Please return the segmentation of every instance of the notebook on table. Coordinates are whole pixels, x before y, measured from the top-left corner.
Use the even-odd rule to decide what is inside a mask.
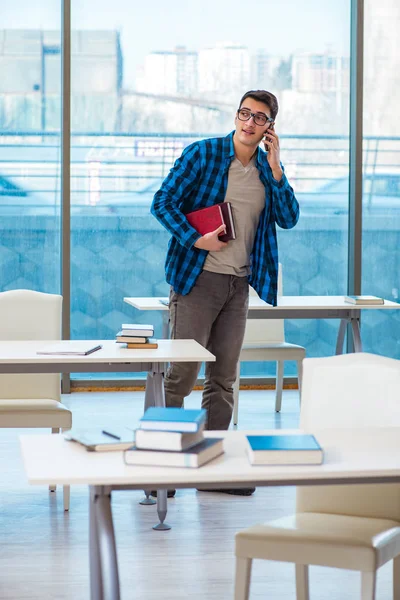
[[[88,451],[95,452],[122,451],[126,450],[134,446],[135,442],[135,431],[128,428],[115,428],[111,431],[105,430],[87,430],[73,429],[64,433],[64,436],[66,440],[75,442],[85,447]]]
[[[352,304],[359,305],[384,305],[384,299],[379,297],[367,295],[349,295],[344,297],[345,302]]]
[[[53,344],[45,346],[41,349],[37,351],[37,355],[56,355],[77,356],[81,356],[88,355],[102,348],[102,344],[95,344],[81,340],[77,341],[69,341],[60,342]]]

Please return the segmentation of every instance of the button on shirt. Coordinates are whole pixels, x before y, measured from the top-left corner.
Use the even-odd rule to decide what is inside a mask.
[[[228,242],[227,246],[218,252],[209,252],[206,259],[203,269],[211,272],[235,275],[242,277],[250,274],[250,257],[260,216],[265,206],[266,198],[265,188],[260,179],[258,170],[255,161],[255,157],[245,166],[235,157],[231,163],[228,175],[228,181],[225,202],[230,202],[232,208],[236,239]]]

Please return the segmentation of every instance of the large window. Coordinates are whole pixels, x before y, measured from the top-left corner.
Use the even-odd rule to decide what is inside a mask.
[[[318,0],[308,0],[308,10],[294,2],[280,4],[256,0],[249,8],[237,1],[188,3],[183,0],[172,0],[165,12],[163,2],[152,3],[151,27],[145,25],[141,5],[123,0],[79,3],[72,0],[72,246],[72,334],[78,337],[113,337],[124,320],[155,321],[161,334],[160,315],[138,313],[123,303],[123,296],[169,294],[163,273],[168,235],[148,212],[152,197],[182,149],[193,140],[231,132],[239,97],[249,89],[267,88],[277,94],[281,106],[276,128],[282,139],[282,159],[302,205],[302,219],[294,231],[279,233],[280,257],[283,267],[286,294],[324,294],[345,293],[347,248],[348,174],[349,7],[347,0],[327,2],[322,9]],[[329,323],[308,322],[287,323],[287,338],[307,346],[310,356],[333,352],[336,329]],[[243,372],[252,375],[265,372],[265,367],[248,364]],[[273,22],[264,18],[273,13]]]
[[[398,107],[400,99],[400,79],[398,75],[400,62],[400,44],[398,34],[400,23],[400,4],[394,0],[385,0],[378,2],[367,0],[365,10],[364,96],[364,161],[363,184],[362,285],[365,293],[378,295],[394,301],[400,302],[400,168],[400,119]],[[368,311],[362,320],[364,350],[400,359],[400,320],[395,311]]]
[[[34,5],[24,0],[16,0],[1,6],[0,53],[0,228],[1,232],[0,253],[1,290],[24,288],[59,293],[60,289],[60,118],[60,80],[61,66],[60,6],[49,10],[44,20],[40,11],[40,2]]]
[[[323,295],[347,292],[349,151],[350,0],[254,1],[248,6],[237,0],[172,1],[153,0],[150,17],[140,2],[126,0],[71,0],[71,254],[66,259],[71,261],[71,337],[76,338],[113,338],[124,321],[154,322],[161,336],[161,315],[140,313],[123,303],[123,296],[168,295],[163,264],[169,236],[149,213],[152,197],[183,148],[194,140],[231,132],[240,95],[249,89],[265,88],[277,94],[280,105],[276,129],[281,138],[282,160],[301,205],[301,219],[294,230],[278,232],[285,294]],[[60,227],[61,17],[62,1],[40,0],[41,12],[26,0],[16,0],[1,8],[0,53],[0,211],[2,228],[1,289],[25,287],[47,291],[60,291]],[[397,139],[397,27],[400,11],[395,0],[366,1],[365,63],[363,292],[399,299],[397,214],[400,185],[400,172],[396,165]],[[310,320],[286,322],[287,340],[306,346],[308,357],[333,354],[338,322]],[[362,319],[368,349],[399,357],[399,317],[378,312]],[[246,376],[266,375],[265,365],[245,364],[242,370]]]

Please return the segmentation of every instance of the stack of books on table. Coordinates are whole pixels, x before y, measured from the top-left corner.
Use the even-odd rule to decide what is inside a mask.
[[[175,408],[152,407],[147,409],[140,422],[140,428],[136,430],[135,441],[135,447],[125,451],[125,463],[132,465],[165,466],[176,467],[189,467],[194,468],[202,466],[223,453],[223,439],[202,436],[207,412],[203,409],[194,410]]]
[[[139,349],[154,349],[159,347],[157,341],[154,337],[154,329],[153,325],[141,324],[123,324],[121,331],[119,331],[116,337],[116,342],[126,344],[128,348]]]

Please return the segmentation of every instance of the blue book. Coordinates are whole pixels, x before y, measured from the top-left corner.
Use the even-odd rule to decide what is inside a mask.
[[[206,410],[202,409],[195,410],[193,409],[154,407],[149,407],[140,420],[140,428],[149,430],[159,430],[179,432],[197,432],[204,425],[206,417]]]
[[[310,434],[279,434],[275,435],[247,435],[247,448],[248,454],[251,464],[260,465],[280,465],[303,464],[321,464],[323,460],[323,451],[314,436]]]

